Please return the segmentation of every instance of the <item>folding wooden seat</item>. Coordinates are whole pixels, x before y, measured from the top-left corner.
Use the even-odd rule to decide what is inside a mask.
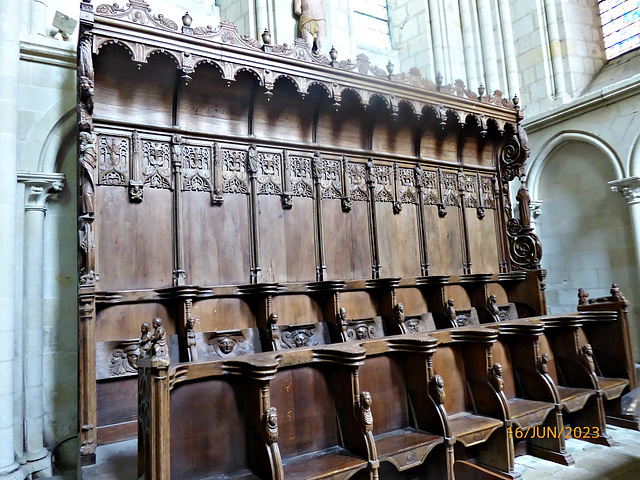
[[[481,471],[485,478],[519,478],[514,471],[514,459],[513,444],[508,433],[507,413],[508,408],[495,383],[490,382],[489,367],[493,366],[489,356],[490,346],[497,339],[497,332],[487,329],[471,327],[435,331],[431,335],[438,339],[438,345],[433,357],[433,368],[441,377],[442,383],[447,392],[446,398],[439,389],[432,389],[432,397],[436,403],[443,402],[446,413],[446,435],[450,446],[455,445],[455,462],[454,469],[456,478],[472,478]]]
[[[271,404],[279,413],[278,427],[281,434],[278,442],[285,479],[347,479],[360,472],[358,477],[375,478],[378,465],[372,431],[373,423],[370,405],[377,400],[367,393],[359,390],[356,371],[364,359],[364,350],[354,342],[314,348],[281,352],[278,369],[269,382]]]
[[[541,337],[540,350],[542,357],[542,368],[546,369],[556,385],[559,398],[565,412],[566,422],[574,428],[574,437],[598,444],[611,445],[612,441],[606,430],[606,422],[603,401],[603,393],[596,375],[591,347],[588,343],[580,346],[578,333],[580,325],[580,316],[556,316],[554,317],[541,317],[545,324],[545,335]]]
[[[510,426],[510,434],[515,443],[520,439],[526,440],[526,451],[530,454],[565,465],[570,465],[576,462],[565,450],[565,433],[562,413],[562,409],[556,389],[547,374],[539,369],[541,362],[539,351],[539,340],[544,330],[544,324],[539,321],[510,321],[488,326],[499,332],[498,340],[493,346],[492,351],[494,370],[499,363],[499,373],[502,380],[503,392],[508,404],[508,419]]]
[[[389,337],[382,340],[368,341],[360,344],[367,350],[364,365],[359,368],[360,387],[372,394],[373,431],[380,467],[380,478],[419,478],[439,480],[450,478],[452,461],[451,454],[445,443],[444,407],[429,397],[429,386],[438,382],[432,366],[432,355],[435,350],[436,340],[426,335],[415,334]],[[407,477],[400,474],[408,470]]]
[[[415,333],[432,331],[436,329],[432,313],[429,310],[426,298],[422,290],[418,288],[398,288],[395,293],[395,298],[391,299],[390,312],[385,317],[386,325],[386,329],[389,334],[411,333]]]

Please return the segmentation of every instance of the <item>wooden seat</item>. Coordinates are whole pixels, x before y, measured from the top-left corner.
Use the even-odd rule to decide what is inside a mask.
[[[349,478],[354,472],[362,469],[366,466],[367,462],[361,458],[356,457],[347,450],[339,446],[334,446],[318,451],[316,451],[283,460],[283,469],[285,478],[293,480],[313,480],[326,478],[343,479]]]

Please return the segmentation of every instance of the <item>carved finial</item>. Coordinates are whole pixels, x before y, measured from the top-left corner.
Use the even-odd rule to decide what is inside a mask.
[[[441,73],[439,71],[436,75],[435,79],[436,81],[436,90],[439,92],[443,81],[443,77]]]
[[[445,403],[446,397],[444,389],[444,381],[440,375],[435,375],[430,382],[430,391],[432,399],[439,405],[443,405]]]
[[[481,102],[485,92],[485,88],[482,82],[478,88],[478,98]]]
[[[154,329],[151,339],[151,351],[153,360],[165,362],[169,362],[169,356],[167,346],[167,338],[166,331],[161,323],[163,323],[161,318],[157,317],[153,319],[152,325]]]
[[[261,36],[264,44],[266,45],[270,45],[271,44],[272,36],[270,32],[269,32],[267,28],[265,28],[265,29]]]
[[[518,96],[515,94],[512,100],[513,103],[516,109],[517,109],[521,108],[519,106],[520,101]]]
[[[186,27],[190,27],[192,23],[192,17],[190,16],[188,10],[182,17],[183,25]]]
[[[489,370],[489,383],[500,393],[504,388],[504,381],[502,378],[502,366],[498,363],[494,363],[492,367]]]
[[[388,77],[390,81],[394,70],[394,64],[389,60],[386,66],[386,69],[388,73]]]
[[[278,424],[277,409],[274,407],[270,407],[267,411],[265,417],[265,429],[267,444],[271,445],[277,442],[278,438]]]
[[[617,301],[625,303],[627,303],[627,302],[626,298],[622,294],[620,289],[616,283],[613,283],[610,292],[612,301]]]
[[[331,50],[329,51],[329,55],[331,59],[332,63],[331,63],[333,67],[334,62],[337,60],[338,55],[338,51],[332,46]]]
[[[579,288],[578,291],[578,305],[580,306],[589,304],[588,299],[589,295],[583,288]]]
[[[371,432],[373,429],[373,418],[371,410],[371,406],[372,402],[371,394],[367,391],[363,391],[360,395],[361,421],[362,427],[365,432]]]

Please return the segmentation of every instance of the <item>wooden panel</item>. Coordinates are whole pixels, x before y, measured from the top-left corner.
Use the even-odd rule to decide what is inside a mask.
[[[278,322],[283,325],[306,324],[319,322],[323,321],[322,309],[315,300],[308,296],[304,295],[278,295],[273,298],[273,311],[278,314]]]
[[[96,62],[95,73],[95,106],[94,115],[115,120],[125,119],[131,122],[139,122],[145,125],[172,125],[172,111],[173,93],[178,71],[176,64],[167,54],[158,53],[151,56],[147,63],[142,63],[139,68],[131,61],[130,54],[123,47],[108,45],[100,54],[100,62]]]
[[[318,369],[311,367],[303,367],[279,371],[275,379],[271,381],[271,405],[278,409],[279,446],[283,458],[286,458],[324,449],[338,444],[337,429],[334,402],[324,375]]]
[[[371,408],[374,420],[374,434],[383,433],[405,427],[409,425],[408,410],[404,374],[401,366],[397,360],[391,356],[368,357],[363,365],[359,369],[361,391],[369,391],[372,396],[372,404]]]
[[[351,292],[344,292],[340,294],[340,306],[345,308],[347,313],[347,317],[355,319],[372,318],[378,315],[377,303],[374,297],[368,293],[363,291],[355,291]]]
[[[213,298],[194,302],[193,306],[192,315],[200,320],[196,325],[195,330],[206,332],[218,330],[227,330],[248,328],[252,328],[256,326],[255,314],[252,311],[247,302],[239,298]]]
[[[421,138],[420,158],[434,159],[458,163],[457,146],[457,133],[448,128],[446,135],[443,135],[438,121],[430,117],[426,123],[426,127]]]
[[[164,287],[172,285],[172,258],[171,191],[145,188],[143,203],[129,203],[127,189],[119,187],[101,187],[97,188],[96,194],[99,211],[97,215],[97,269],[100,276],[100,289],[109,290]]]
[[[229,88],[226,81],[221,79],[221,74],[217,67],[206,63],[198,65],[187,88],[183,89],[180,105],[179,122],[182,127],[187,129],[231,135],[249,135],[249,110],[252,89],[256,80],[254,76],[246,72],[239,72],[233,84],[233,88]]]
[[[375,125],[372,140],[372,150],[382,152],[396,153],[400,155],[415,156],[415,133],[417,128],[418,120],[407,104],[400,104],[400,110],[396,119],[392,118],[388,109],[383,110],[379,115]]]
[[[389,202],[377,202],[376,207],[377,228],[380,256],[381,276],[398,276],[402,277],[419,276],[421,272],[417,218],[417,207],[409,204],[403,206],[399,214],[393,214],[393,204]]]
[[[369,126],[367,122],[361,120],[367,116],[362,106],[354,93],[345,90],[342,97],[342,101],[338,111],[333,105],[331,100],[325,97],[321,105],[317,131],[317,143],[321,145],[336,146],[350,148],[368,149],[367,143]]]
[[[119,379],[103,381],[97,383],[97,417],[99,426],[111,425],[129,421],[133,421],[137,419],[138,407],[137,377],[131,377],[124,379]]]
[[[351,212],[342,212],[340,200],[324,199],[322,203],[325,244],[325,254],[328,280],[338,279],[349,280],[371,278],[371,252],[369,238],[368,215],[368,203],[361,201],[354,201]]]
[[[494,363],[500,363],[503,369],[504,391],[507,398],[516,398],[516,390],[513,367],[510,350],[508,346],[499,341],[493,345],[493,359]]]
[[[280,197],[275,195],[259,195],[258,199],[260,242],[260,264],[263,282],[314,281],[316,277],[316,266],[314,241],[313,206],[312,200],[307,198],[296,198],[292,210],[282,210]]]
[[[494,166],[493,155],[493,141],[480,137],[478,129],[475,127],[471,127],[469,134],[465,136],[461,150],[462,162],[463,164],[472,165],[477,165],[490,167]]]
[[[396,292],[396,301],[402,304],[405,310],[405,315],[416,315],[429,312],[429,311],[426,299],[420,290],[416,288],[399,288]]]
[[[469,242],[472,267],[473,273],[499,273],[498,246],[496,236],[494,210],[488,210],[486,216],[481,220],[477,218],[476,209],[467,209],[467,223],[469,231]]]
[[[436,206],[425,206],[425,221],[427,236],[427,241],[428,257],[430,265],[429,272],[433,275],[454,275],[463,273],[463,267],[461,243],[461,235],[459,219],[459,209],[456,207],[447,207],[447,215],[443,218],[439,218]]]
[[[262,88],[258,89],[253,119],[254,123],[253,135],[260,138],[287,140],[306,143],[312,143],[312,129],[317,97],[309,96],[304,101],[291,81],[285,78],[279,78],[275,85],[273,93],[273,97],[270,101]]]
[[[466,384],[464,366],[462,355],[456,351],[455,347],[447,345],[439,345],[433,357],[434,371],[443,378],[445,392],[456,392],[453,394],[447,394],[445,400],[445,408],[448,414],[455,414],[466,410]]]
[[[247,195],[226,194],[223,206],[211,206],[209,192],[182,192],[183,207],[182,224],[184,230],[183,239],[185,254],[185,267],[188,283],[198,285],[223,285],[249,283],[250,255],[247,200]]]
[[[154,317],[158,317],[163,319],[163,324],[168,335],[175,334],[175,326],[170,321],[169,311],[163,304],[157,303],[139,303],[127,305],[117,305],[111,306],[98,310],[96,324],[96,341],[110,341],[140,338],[141,333],[140,329],[143,322],[148,322],[150,325]]]
[[[549,374],[556,384],[558,384],[558,377],[553,351],[549,342],[549,341],[545,335],[540,336],[540,356],[544,355],[545,353],[549,355],[548,370]]]
[[[245,428],[240,398],[230,381],[211,379],[209,380],[179,385],[171,392],[170,410],[171,418],[171,477],[184,479],[207,478],[212,475],[236,471],[248,467],[248,456],[245,439]]]
[[[462,286],[458,285],[446,285],[445,288],[446,295],[446,299],[453,298],[455,302],[455,308],[468,308],[472,307],[470,298],[466,290]]]

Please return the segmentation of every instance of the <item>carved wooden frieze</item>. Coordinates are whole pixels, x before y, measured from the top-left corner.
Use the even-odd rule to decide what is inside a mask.
[[[299,156],[289,156],[289,171],[291,186],[291,194],[294,196],[312,198],[313,196],[313,183],[311,169],[311,158]]]
[[[212,153],[210,147],[198,146],[182,146],[182,191],[191,191],[212,192]]]
[[[367,185],[367,172],[365,164],[348,162],[348,167],[350,190],[350,196],[352,201],[369,201]]]
[[[106,379],[116,377],[122,377],[133,376],[138,373],[137,366],[137,360],[140,355],[139,339],[132,339],[128,340],[103,342],[96,344],[96,376],[98,380]]]
[[[496,209],[497,207],[495,192],[494,190],[495,188],[496,179],[492,177],[480,176],[480,183],[482,203],[484,208],[489,209]]]
[[[171,159],[171,145],[167,142],[158,142],[147,140],[142,140],[142,168],[143,184],[152,188],[165,189],[172,189]]]
[[[223,193],[249,194],[249,190],[247,168],[247,151],[223,148],[221,149],[222,165],[222,189]]]
[[[348,341],[373,339],[376,338],[380,338],[384,336],[381,319],[377,318],[353,320],[348,321],[346,335]]]
[[[100,135],[99,140],[98,184],[102,185],[119,186],[126,186],[128,181],[129,166],[130,158],[130,140],[127,138],[112,136]]]
[[[322,159],[322,173],[320,177],[320,182],[322,194],[322,198],[338,199],[342,198],[342,178],[341,171],[342,169],[340,160],[334,160]]]
[[[442,172],[441,176],[442,198],[442,202],[444,206],[451,206],[460,207],[460,199],[458,189],[458,175],[455,173]]]
[[[257,183],[257,195],[279,195],[283,193],[282,180],[282,153],[274,153],[258,152],[256,177]]]
[[[418,194],[416,186],[416,175],[414,169],[400,167],[397,170],[398,198],[399,203],[412,204],[418,204]]]
[[[393,181],[393,166],[379,166],[373,165],[370,170],[371,180],[374,186],[374,198],[376,202],[394,202]]]

